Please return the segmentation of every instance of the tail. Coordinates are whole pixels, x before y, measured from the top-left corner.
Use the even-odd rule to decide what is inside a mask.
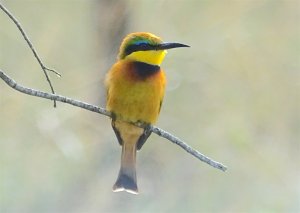
[[[123,143],[122,148],[121,165],[118,177],[116,182],[113,187],[113,191],[115,192],[124,191],[134,194],[138,194],[138,190],[136,178],[136,144],[134,143]]]

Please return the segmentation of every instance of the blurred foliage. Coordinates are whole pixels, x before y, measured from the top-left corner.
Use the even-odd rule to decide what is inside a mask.
[[[148,31],[156,34],[168,41],[175,41],[189,44],[193,48],[170,50],[163,65],[168,78],[168,87],[158,126],[177,135],[202,152],[228,166],[228,172],[223,173],[200,162],[166,140],[153,135],[138,154],[138,179],[140,195],[136,196],[125,193],[113,193],[111,189],[119,170],[120,150],[108,118],[60,103],[55,110],[50,101],[24,95],[13,90],[0,81],[0,212],[63,212],[246,212],[300,212],[300,206],[300,99],[300,50],[300,6],[298,0],[252,0],[230,1],[133,0],[129,1],[107,0],[1,0],[3,4],[12,12],[21,23],[46,65],[57,70],[62,74],[62,79],[50,74],[57,93],[104,107],[105,102],[104,75],[115,60],[122,37],[132,31]],[[0,68],[22,85],[50,92],[49,87],[42,72],[18,30],[4,13],[0,10]]]

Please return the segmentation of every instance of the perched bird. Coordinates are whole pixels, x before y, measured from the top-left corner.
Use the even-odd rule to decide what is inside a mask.
[[[122,147],[121,166],[117,180],[113,187],[113,192],[126,191],[130,193],[137,194],[138,190],[136,179],[136,151],[141,148],[151,133],[147,127],[156,122],[159,114],[165,90],[165,83],[166,81],[164,72],[160,67],[168,49],[183,47],[189,47],[188,45],[177,43],[165,43],[158,37],[150,33],[144,32],[138,32],[127,35],[124,39],[120,47],[117,61],[108,72],[105,80],[107,91],[107,103],[106,107],[112,114],[112,127],[115,133],[119,143]],[[136,122],[144,124],[144,128],[135,126]]]

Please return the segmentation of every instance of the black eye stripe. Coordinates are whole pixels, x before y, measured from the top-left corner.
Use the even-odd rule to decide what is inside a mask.
[[[146,43],[141,43],[139,44],[134,44],[127,46],[127,48],[125,50],[125,56],[129,55],[134,52],[138,51],[142,51],[153,50],[157,49],[157,47],[153,45]]]

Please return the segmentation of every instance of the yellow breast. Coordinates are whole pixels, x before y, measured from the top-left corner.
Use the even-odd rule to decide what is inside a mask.
[[[160,108],[161,103],[164,95],[165,87],[165,76],[164,71],[160,70],[146,79],[142,80],[135,78],[134,73],[134,68],[130,60],[121,60],[116,63],[108,73],[106,78],[107,92],[108,90],[107,99],[107,109],[112,112],[116,114],[117,118],[127,121],[132,122],[142,121],[143,122],[152,124],[156,122],[159,114]]]

